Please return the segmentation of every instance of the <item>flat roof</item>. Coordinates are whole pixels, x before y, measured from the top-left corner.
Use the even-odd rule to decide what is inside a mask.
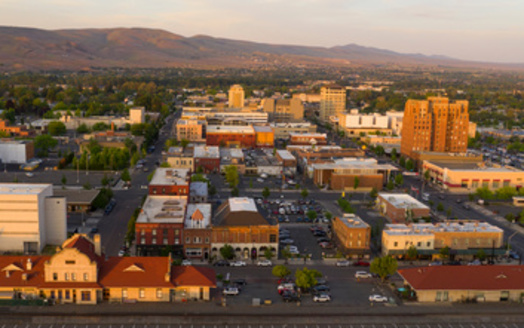
[[[4,139],[0,139],[0,145],[4,145],[21,144],[27,144],[33,142],[30,140],[13,140],[9,139],[5,140]]]
[[[142,210],[137,219],[136,223],[178,223],[182,224],[184,221],[184,215],[187,203],[187,196],[175,196],[153,195],[149,195],[143,205]]]
[[[21,194],[34,195],[40,193],[47,188],[52,187],[52,184],[31,184],[9,183],[0,183],[0,194]]]
[[[365,222],[358,216],[354,214],[348,213],[343,215],[343,217],[338,217],[339,220],[343,223],[344,223],[347,228],[362,228],[369,227],[369,225]]]
[[[430,235],[436,232],[494,232],[503,233],[502,229],[499,228],[486,222],[474,221],[463,221],[450,220],[434,224],[430,223],[413,223],[408,225],[406,224],[386,224],[385,227],[384,232],[390,235]]]
[[[432,164],[441,168],[446,168],[453,171],[460,171],[464,172],[468,171],[483,172],[507,172],[522,173],[523,171],[514,167],[510,166],[489,166],[484,163],[480,162],[453,162],[442,160],[429,160],[428,163]]]
[[[67,203],[76,204],[85,204],[89,205],[93,202],[100,192],[100,190],[94,189],[89,190],[81,189],[54,189],[53,193],[54,196],[65,197]]]
[[[302,122],[298,123],[272,123],[271,122],[270,127],[277,128],[308,128],[314,126],[316,126],[309,123],[305,123]]]
[[[263,132],[272,133],[273,131],[271,127],[269,126],[253,126],[254,130],[257,132]]]
[[[198,204],[188,204],[185,218],[184,225],[185,229],[204,229],[210,227],[211,220],[212,208],[211,204],[205,203],[200,203]],[[197,210],[201,213],[201,215],[197,214],[193,215]]]
[[[220,154],[219,147],[217,146],[195,146],[194,149],[194,158],[220,158]]]
[[[188,185],[188,177],[189,169],[184,169],[162,168],[157,168],[149,185]]]
[[[296,160],[296,158],[287,150],[277,150],[277,154],[284,160]]]
[[[198,196],[207,196],[208,194],[208,184],[205,182],[200,182],[196,181],[198,182],[191,182],[190,187],[190,195],[193,196],[193,195]]]
[[[316,163],[312,164],[312,169],[350,169],[354,168],[356,169],[360,168],[365,169],[379,170],[383,170],[398,171],[398,168],[392,165],[388,164],[379,164],[375,159],[363,158],[359,158],[350,157],[336,160],[332,163]]]
[[[320,138],[327,138],[327,134],[323,133],[290,133],[290,137],[303,137]]]
[[[238,212],[243,211],[254,212],[258,212],[258,210],[255,203],[253,198],[243,197],[236,197],[234,198],[229,198],[228,203],[229,201],[230,212]]]
[[[408,194],[404,194],[388,193],[381,192],[377,194],[397,208],[412,209],[429,209],[429,207],[419,201]]]
[[[219,125],[209,125],[207,128],[207,133],[247,133],[254,134],[255,132],[254,128],[251,126],[233,126],[229,125],[225,126]]]

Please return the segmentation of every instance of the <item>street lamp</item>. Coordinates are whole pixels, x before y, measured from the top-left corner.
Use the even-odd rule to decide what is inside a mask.
[[[519,232],[517,231],[516,230],[513,234],[508,237],[507,248],[507,255],[509,255],[510,245],[511,239]]]

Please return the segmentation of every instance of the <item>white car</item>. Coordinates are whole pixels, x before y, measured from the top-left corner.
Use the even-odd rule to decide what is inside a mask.
[[[28,177],[32,177],[35,175],[33,173],[29,172],[28,171],[25,175]]]
[[[187,260],[183,260],[181,264],[183,266],[191,266],[192,264],[192,262],[191,261],[186,259]]]
[[[238,295],[240,291],[239,290],[237,287],[225,287],[223,291],[223,295]]]
[[[341,261],[337,261],[336,264],[337,267],[349,267],[351,263],[350,261],[346,260],[339,260]]]
[[[118,254],[119,257],[123,257],[125,255],[125,251],[124,250],[120,250]]]
[[[268,266],[272,266],[272,262],[269,260],[260,260],[257,262],[257,266],[263,266],[267,267]]]
[[[245,261],[237,260],[239,261],[236,261],[230,262],[230,266],[236,267],[240,267],[245,266],[247,265]]]
[[[372,277],[371,273],[364,271],[357,271],[355,274],[355,278],[370,278]]]
[[[369,295],[369,301],[372,302],[387,302],[388,300],[389,299],[385,296],[379,295],[380,294]]]
[[[330,302],[331,300],[331,299],[330,295],[326,294],[319,294],[321,295],[316,295],[313,297],[313,301],[316,302]]]
[[[259,179],[258,177],[257,182],[262,183],[266,182],[265,181],[264,179],[260,178]]]

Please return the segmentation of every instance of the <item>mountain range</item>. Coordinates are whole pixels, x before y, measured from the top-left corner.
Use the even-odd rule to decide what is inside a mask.
[[[186,37],[157,29],[129,28],[56,30],[0,26],[0,70],[7,71],[91,70],[101,68],[119,67],[124,68],[154,68],[177,67],[214,69],[219,68],[250,68],[317,67],[333,66],[338,67],[363,66],[418,67],[423,66],[477,68],[523,68],[524,66],[461,61],[443,56],[429,56],[418,54],[403,54],[387,50],[360,46],[355,44],[327,48],[321,47],[267,44],[218,38],[201,35]]]

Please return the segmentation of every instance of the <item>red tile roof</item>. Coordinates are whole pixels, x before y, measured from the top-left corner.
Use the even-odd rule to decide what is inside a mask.
[[[170,281],[165,282],[165,275],[168,271],[169,257],[111,257],[100,267],[99,276],[99,283],[105,287],[173,287]]]
[[[210,268],[190,266],[175,266],[172,270],[173,284],[178,287],[179,286],[193,286],[212,287],[216,287],[216,275],[214,270]]]
[[[78,234],[79,235],[75,235],[71,241],[63,246],[65,248],[75,248],[90,258],[91,261],[96,261],[99,265],[103,262],[103,258],[95,253],[95,248],[93,243],[82,235]]]
[[[37,286],[44,282],[44,264],[51,256],[0,256],[0,286],[3,287],[32,286]],[[27,259],[31,259],[32,265],[32,270],[26,270]],[[22,279],[22,274],[26,274],[27,280]],[[5,270],[10,267],[12,270]],[[9,278],[6,272],[7,271],[9,272]]]
[[[418,290],[524,290],[524,266],[515,266],[494,265],[490,266],[436,266],[402,269],[398,271],[399,273],[413,289]]]

